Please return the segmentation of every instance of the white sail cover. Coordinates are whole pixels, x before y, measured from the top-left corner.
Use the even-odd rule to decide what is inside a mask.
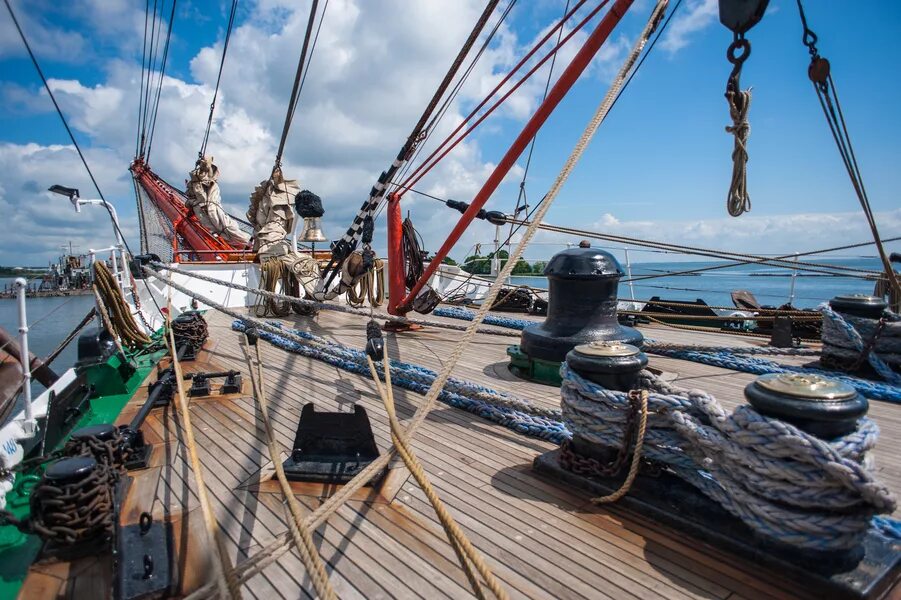
[[[219,170],[213,162],[213,157],[203,157],[197,160],[195,168],[190,174],[190,178],[186,186],[186,206],[191,209],[199,221],[213,233],[232,245],[241,246],[248,245],[249,237],[235,224],[222,207],[220,190],[217,182]]]

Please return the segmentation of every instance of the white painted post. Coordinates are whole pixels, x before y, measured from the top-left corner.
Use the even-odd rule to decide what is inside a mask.
[[[498,255],[500,248],[500,225],[496,225],[496,229],[494,241],[494,254],[491,262],[490,273],[491,277],[496,277],[500,271],[500,259]]]
[[[795,288],[797,273],[797,267],[792,272],[790,286],[790,290],[788,303],[792,305],[795,297]],[[798,253],[794,253],[794,262],[797,263],[798,259]]]
[[[28,329],[26,309],[26,295],[27,281],[21,277],[14,280],[17,291],[18,314],[19,320],[19,345],[20,359],[22,371],[25,420],[22,425],[26,437],[33,437],[36,432],[36,422],[33,415],[32,401],[30,359],[28,344]]]
[[[634,302],[635,298],[634,289],[632,279],[631,263],[630,262],[629,248],[625,246],[624,250],[626,263],[626,268],[630,293],[630,297]]]

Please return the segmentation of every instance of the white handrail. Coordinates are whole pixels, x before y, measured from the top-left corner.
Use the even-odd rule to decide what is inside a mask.
[[[21,277],[16,279],[14,283],[17,289],[19,347],[20,359],[22,371],[24,402],[24,421],[22,425],[25,436],[32,437],[36,434],[37,426],[33,413],[32,404],[30,357],[28,342],[28,326],[26,308],[26,295],[27,281]]]

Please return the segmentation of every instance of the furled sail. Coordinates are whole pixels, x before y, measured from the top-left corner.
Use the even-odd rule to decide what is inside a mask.
[[[218,168],[213,162],[213,156],[199,158],[186,186],[186,205],[194,214],[202,224],[214,234],[234,245],[240,246],[249,244],[249,237],[235,224],[222,207],[221,195],[217,181],[219,172]]]

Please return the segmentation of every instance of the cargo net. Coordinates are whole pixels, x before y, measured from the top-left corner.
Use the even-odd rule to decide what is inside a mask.
[[[139,184],[136,188],[138,210],[140,223],[140,233],[141,253],[150,253],[157,254],[163,262],[173,262],[174,255],[173,244],[173,238],[178,237],[178,249],[187,249],[185,242],[181,235],[177,234],[171,221],[156,205],[144,189]],[[250,223],[230,213],[227,213],[240,229],[249,235],[253,236],[253,228]],[[183,254],[182,259],[189,257]]]
[[[136,188],[138,209],[140,224],[141,254],[152,253],[158,255],[162,262],[168,263],[173,262],[174,253],[173,246],[173,241],[177,234],[171,221],[155,204],[144,189],[139,184]],[[183,240],[178,238],[178,246],[183,248]]]

